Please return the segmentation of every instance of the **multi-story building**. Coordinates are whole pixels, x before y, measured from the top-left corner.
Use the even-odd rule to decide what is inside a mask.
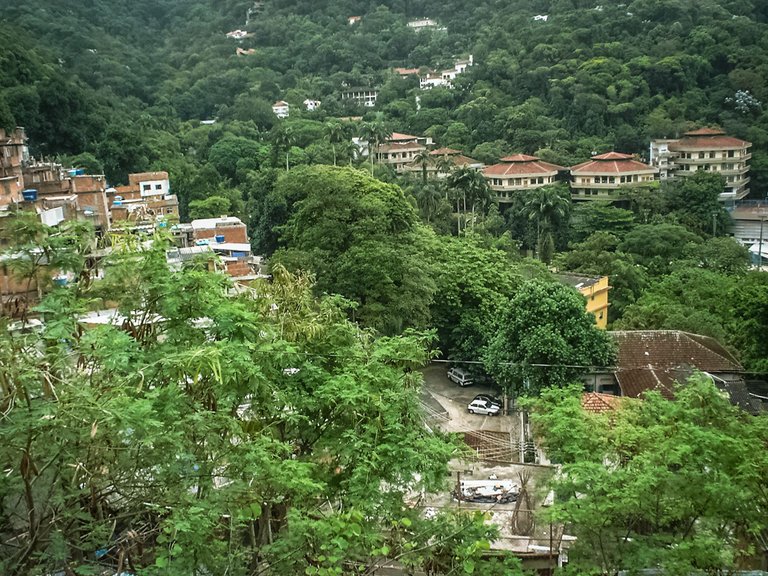
[[[657,180],[659,169],[644,163],[636,159],[631,155],[617,152],[611,152],[594,156],[592,160],[570,167],[570,181],[572,200],[619,200],[623,199],[622,191],[630,188],[647,187],[653,184]]]
[[[524,191],[555,183],[557,175],[566,168],[545,162],[536,157],[523,154],[516,154],[502,158],[499,163],[487,167],[483,170],[483,174],[488,182],[490,188],[496,192],[497,198],[500,203],[511,202],[515,194]]]
[[[289,117],[290,109],[290,105],[284,101],[280,100],[275,102],[272,106],[272,110],[275,115],[280,119]]]
[[[757,243],[768,241],[768,202],[760,201],[747,201],[740,202],[730,213],[732,224],[730,231],[734,238],[741,243],[747,246],[751,246]]]
[[[440,179],[448,177],[453,169],[466,167],[478,170],[482,169],[484,165],[480,162],[464,155],[460,151],[449,148],[440,148],[429,152],[429,162],[424,166],[420,163],[413,162],[405,167],[404,170],[415,175],[423,174],[426,169],[427,178],[436,178]],[[449,162],[444,163],[440,161],[444,159]]]
[[[129,185],[107,189],[107,195],[110,203],[112,223],[121,222],[129,224],[131,228],[146,224],[150,229],[154,229],[154,223],[159,220],[176,219],[179,213],[177,197],[171,193],[168,173],[163,171],[129,174]]]
[[[9,134],[0,127],[0,208],[22,201],[23,197],[24,181],[22,173],[22,166],[28,159],[27,137],[23,128],[19,127]]]
[[[701,170],[721,174],[725,180],[725,189],[719,198],[725,202],[730,203],[745,198],[749,193],[749,169],[748,162],[751,157],[749,150],[751,143],[740,139],[728,136],[720,129],[703,128],[684,133],[682,138],[674,140],[653,140],[650,146],[650,158],[653,165],[659,168],[661,179],[667,179],[690,176]]]
[[[422,151],[426,150],[425,146],[414,139],[413,141],[399,142],[388,142],[381,145],[376,148],[375,153],[380,163],[392,167],[396,172],[401,173],[405,171],[413,161],[414,157]]]
[[[560,281],[565,284],[573,287],[581,293],[586,299],[586,311],[594,315],[597,327],[601,329],[607,329],[609,301],[608,293],[611,288],[609,285],[609,280],[607,276],[595,277],[566,273],[557,276]]]
[[[379,93],[378,89],[361,87],[353,87],[344,89],[341,93],[342,100],[353,100],[359,105],[366,107],[374,107]]]

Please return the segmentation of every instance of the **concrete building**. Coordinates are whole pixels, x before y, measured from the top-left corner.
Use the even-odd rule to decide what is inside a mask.
[[[375,153],[379,163],[392,167],[397,173],[404,173],[418,153],[427,148],[415,139],[411,141],[402,142],[398,141],[385,143],[376,148]]]
[[[353,87],[349,88],[345,88],[341,93],[341,100],[351,100],[364,107],[373,107],[375,106],[379,91],[375,88],[357,87]]]
[[[571,286],[580,292],[586,299],[586,311],[594,315],[597,327],[601,329],[607,329],[609,301],[609,291],[611,287],[607,276],[594,277],[565,273],[557,275],[558,279],[563,283]]]
[[[558,174],[566,169],[563,167],[545,162],[536,157],[523,154],[516,154],[502,158],[499,163],[487,167],[483,170],[483,174],[488,182],[490,188],[496,192],[497,198],[500,203],[511,202],[514,198],[515,194],[524,191],[555,183]]]
[[[307,111],[313,111],[319,108],[321,104],[321,100],[305,99],[303,102],[304,106]]]
[[[176,221],[179,215],[179,205],[177,197],[171,193],[168,173],[164,171],[129,174],[129,185],[107,189],[107,194],[111,212],[111,220],[113,225],[119,222],[121,227],[128,226],[132,228],[148,226],[147,231],[154,230],[155,225],[158,221],[162,222],[167,220]]]
[[[10,134],[0,127],[0,209],[23,201],[22,192],[24,188],[24,182],[22,172],[22,166],[29,158],[27,139],[24,128],[18,127]]]
[[[442,179],[447,177],[453,169],[466,167],[478,170],[482,169],[484,165],[480,162],[464,155],[458,150],[447,148],[440,148],[429,152],[429,161],[425,167],[418,163],[414,162],[404,167],[404,171],[412,173],[415,176],[422,175],[426,167],[427,178],[433,178]],[[451,164],[451,169],[447,170],[447,164]],[[441,162],[445,160],[448,162]]]
[[[275,115],[280,119],[289,117],[290,109],[290,105],[284,101],[280,100],[275,102],[272,106],[272,110]]]
[[[653,140],[650,146],[650,158],[653,165],[659,168],[661,179],[683,178],[690,176],[700,170],[721,174],[726,182],[725,189],[719,199],[730,204],[749,195],[749,170],[748,161],[752,158],[749,150],[751,143],[740,139],[728,136],[720,129],[702,128],[684,134],[682,138],[674,140]]]
[[[591,160],[574,166],[570,168],[570,183],[572,199],[576,201],[583,200],[623,200],[622,189],[651,186],[657,180],[659,169],[635,159],[632,155],[615,152],[610,152],[604,154],[593,156]]]
[[[762,201],[742,201],[730,211],[732,222],[731,233],[736,240],[745,245],[750,246],[761,241],[768,241],[768,202]]]

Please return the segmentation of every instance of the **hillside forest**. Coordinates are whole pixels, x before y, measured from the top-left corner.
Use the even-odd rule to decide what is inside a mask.
[[[755,379],[768,379],[768,275],[751,265],[749,251],[729,236],[730,213],[718,199],[724,179],[708,172],[627,192],[625,202],[574,202],[564,181],[523,193],[500,205],[480,172],[459,168],[438,181],[421,172],[399,175],[351,142],[354,136],[379,144],[394,132],[424,136],[486,164],[520,152],[565,167],[613,150],[648,158],[649,141],[709,125],[752,143],[750,200],[768,199],[768,3],[755,0],[146,0],[0,1],[0,128],[26,127],[31,155],[106,176],[111,185],[125,184],[130,173],[167,170],[183,221],[229,214],[246,222],[254,253],[266,257],[272,277],[261,293],[232,296],[231,285],[197,264],[168,275],[162,238],[139,256],[114,253],[105,277],[48,294],[36,310],[47,322],[40,334],[0,338],[0,459],[14,474],[0,476],[0,572],[37,576],[67,565],[66,576],[92,575],[93,551],[108,542],[127,554],[111,563],[142,574],[319,574],[373,573],[387,557],[431,574],[522,574],[517,561],[483,554],[497,534],[480,515],[441,514],[434,524],[402,505],[409,492],[436,490],[463,444],[450,435],[426,433],[419,416],[419,369],[432,359],[469,362],[473,377],[490,378],[509,396],[538,395],[529,405],[551,453],[572,473],[556,486],[563,498],[549,518],[575,525],[582,542],[573,552],[574,574],[608,574],[624,567],[666,566],[675,574],[740,566],[766,532],[765,454],[766,420],[739,415],[707,382],[694,379],[677,404],[655,396],[613,421],[583,416],[573,384],[584,366],[610,367],[617,355],[610,338],[584,310],[584,298],[556,280],[555,272],[610,278],[609,330],[682,330],[718,339]],[[0,232],[17,255],[40,251],[79,278],[87,277],[92,231],[76,227],[56,233],[20,216]],[[124,313],[165,318],[160,327],[80,331],[75,319],[107,301]],[[449,88],[420,89],[418,76],[400,77],[392,68],[442,69],[471,54],[474,62]],[[340,96],[347,87],[378,87],[377,105],[368,109]],[[634,504],[653,495],[670,504],[668,517]],[[290,117],[278,120],[271,106],[280,99],[291,105]],[[428,17],[439,25],[418,31],[407,24]],[[600,550],[604,529],[616,547]],[[137,552],[135,533],[153,548]],[[579,497],[598,484],[606,492]],[[606,473],[608,460],[625,466]]]

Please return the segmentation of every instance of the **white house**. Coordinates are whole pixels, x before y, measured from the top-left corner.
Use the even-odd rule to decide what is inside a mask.
[[[348,19],[348,23],[349,25],[353,25],[361,21],[362,20],[362,16],[349,16]]]
[[[289,109],[290,107],[288,103],[284,101],[276,101],[272,106],[273,113],[280,119],[289,117]]]
[[[423,18],[421,19],[413,20],[408,22],[407,26],[417,31],[430,28],[437,28],[438,24],[437,22],[431,19],[427,18]]]
[[[306,99],[303,103],[307,111],[313,111],[320,107],[321,101],[317,100],[310,99]]]
[[[248,34],[246,31],[238,29],[230,32],[226,34],[226,37],[228,38],[239,39],[237,40],[242,39],[248,36]]]

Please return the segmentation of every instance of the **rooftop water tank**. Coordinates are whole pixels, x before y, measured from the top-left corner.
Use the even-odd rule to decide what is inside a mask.
[[[38,196],[38,192],[37,189],[26,189],[21,192],[25,201],[32,202],[36,201]]]
[[[224,243],[225,241],[225,236],[223,235],[216,235],[215,238],[215,242],[218,243]]]

